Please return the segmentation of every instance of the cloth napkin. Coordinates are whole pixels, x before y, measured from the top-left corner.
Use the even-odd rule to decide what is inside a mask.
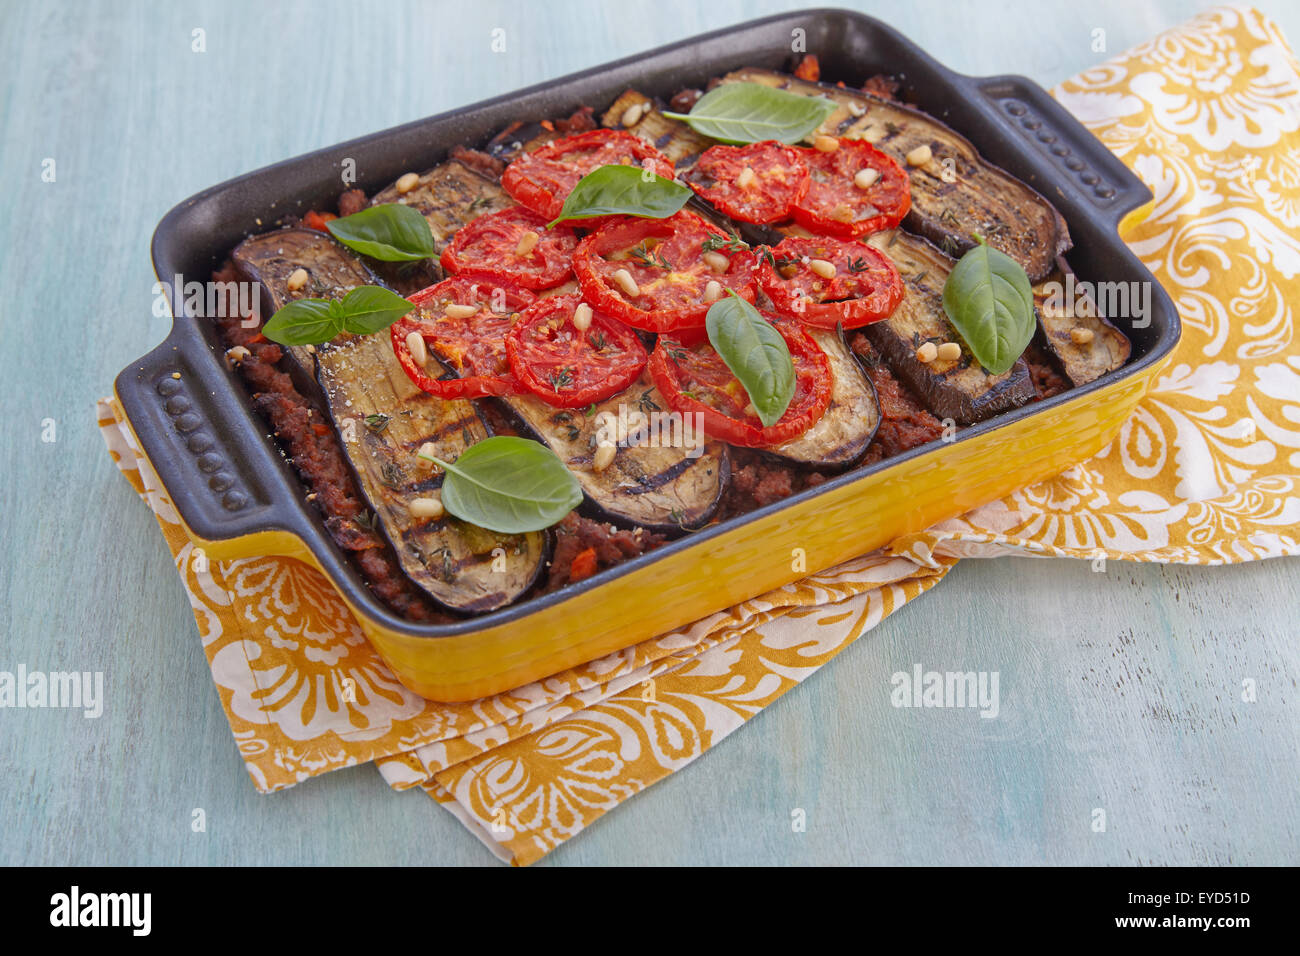
[[[1223,8],[1201,16],[1061,85],[1053,93],[1153,189],[1156,207],[1125,239],[1174,298],[1184,323],[1184,340],[1113,443],[1085,464],[887,547],[607,657],[495,697],[457,705],[428,702],[402,687],[370,646],[353,616],[322,575],[302,562],[278,556],[211,562],[188,541],[165,490],[135,445],[114,400],[99,402],[99,424],[111,456],[156,517],[186,589],[217,690],[254,786],[269,793],[339,768],[372,761],[394,790],[420,788],[465,825],[499,858],[522,866],[533,862],[641,790],[690,763],[908,601],[935,586],[959,558],[1013,555],[1221,564],[1296,553],[1300,511],[1300,359],[1291,304],[1300,297],[1300,69],[1276,26],[1255,10]]]

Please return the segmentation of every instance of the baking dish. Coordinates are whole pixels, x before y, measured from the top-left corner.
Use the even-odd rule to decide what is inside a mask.
[[[1080,280],[1151,283],[1151,306],[1144,322],[1113,319],[1133,342],[1130,363],[1093,382],[962,430],[953,441],[926,445],[680,539],[559,591],[496,612],[443,625],[412,625],[382,604],[331,540],[241,385],[225,364],[213,324],[179,309],[168,340],[119,374],[115,394],[145,456],[156,470],[192,540],[214,559],[283,553],[311,563],[330,579],[401,682],[426,697],[447,701],[472,699],[511,688],[659,634],[985,503],[1091,456],[1110,440],[1172,352],[1181,331],[1173,303],[1117,233],[1146,210],[1152,196],[1139,180],[1039,87],[1021,76],[973,78],[951,73],[883,22],[840,9],[779,15],[715,32],[267,167],[206,190],[175,207],[159,222],[151,249],[156,273],[205,280],[235,245],[278,211],[301,211],[332,202],[340,189],[340,168],[349,159],[360,173],[357,185],[371,193],[406,171],[434,166],[454,144],[479,145],[512,121],[563,115],[584,104],[602,108],[631,86],[659,97],[745,65],[782,69],[798,42],[820,57],[823,77],[855,85],[874,73],[893,73],[903,81],[901,96],[967,136],[985,157],[1047,196],[1064,215],[1076,245],[1067,258]],[[795,571],[794,549],[801,549],[806,570]]]

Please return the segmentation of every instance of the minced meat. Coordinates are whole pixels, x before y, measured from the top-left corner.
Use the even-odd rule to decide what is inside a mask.
[[[291,377],[278,366],[284,354],[280,346],[265,339],[257,329],[244,327],[242,315],[216,319],[226,347],[244,346],[250,354],[237,363],[237,370],[253,394],[252,405],[268,422],[309,492],[307,497],[321,513],[327,530],[340,548],[354,556],[373,592],[397,613],[415,622],[442,623],[455,621],[419,590],[402,571],[395,555],[385,538],[357,524],[355,519],[367,511],[367,505],[358,490],[332,426],[316,404],[297,392]],[[212,276],[215,282],[230,282],[242,279],[229,261]]]
[[[667,537],[638,527],[630,531],[619,529],[610,524],[594,521],[571,511],[554,529],[554,548],[542,593],[555,591],[576,579],[588,577],[592,573],[615,565],[658,547],[667,541]],[[575,575],[575,561],[581,570]],[[582,557],[590,549],[593,554]]]

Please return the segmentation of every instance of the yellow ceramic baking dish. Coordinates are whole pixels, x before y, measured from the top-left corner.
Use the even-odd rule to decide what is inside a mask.
[[[441,625],[416,625],[402,619],[380,602],[331,540],[237,380],[225,365],[211,324],[180,309],[168,340],[119,375],[115,395],[141,447],[169,494],[191,539],[215,559],[282,553],[311,563],[330,579],[399,680],[425,697],[446,701],[473,699],[517,686],[662,633],[966,511],[1088,458],[1105,446],[1143,395],[1177,343],[1180,324],[1173,304],[1119,237],[1119,231],[1146,210],[1150,192],[1117,160],[1034,83],[1020,77],[970,78],[951,73],[881,22],[846,11],[822,10],[779,16],[704,36],[273,166],[207,190],[174,208],[160,224],[152,242],[155,270],[170,283],[176,275],[203,280],[276,201],[301,200],[301,209],[329,200],[337,191],[338,156],[350,156],[374,177],[360,186],[377,188],[407,169],[434,166],[454,144],[478,144],[514,120],[557,115],[583,104],[603,106],[631,85],[659,96],[746,65],[781,69],[789,58],[791,29],[803,29],[808,50],[819,53],[825,76],[857,81],[879,71],[906,76],[905,97],[959,129],[991,160],[1047,195],[1066,218],[1076,246],[1067,258],[1081,280],[1151,283],[1151,308],[1138,320],[1111,317],[1134,342],[1131,362],[1095,382],[958,432],[956,436],[836,477],[778,503],[704,529],[562,590],[492,613]]]

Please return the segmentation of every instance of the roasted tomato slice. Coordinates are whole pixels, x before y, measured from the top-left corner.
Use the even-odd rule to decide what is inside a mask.
[[[543,298],[523,312],[505,337],[505,349],[511,371],[525,389],[551,405],[563,408],[581,407],[603,400],[621,391],[639,377],[647,362],[647,353],[638,336],[626,326],[584,303],[579,294]],[[579,329],[574,318],[579,309],[586,312],[587,328]]]
[[[889,317],[904,295],[903,281],[892,261],[878,250],[863,243],[823,237],[788,237],[770,251],[760,254],[757,281],[779,313],[798,318],[810,325],[825,328],[855,328]],[[822,274],[832,268],[835,273],[829,277]]]
[[[801,154],[812,176],[806,194],[792,207],[795,220],[810,231],[845,238],[855,238],[895,227],[910,210],[910,181],[907,174],[893,158],[861,140],[840,139],[835,150],[824,152],[814,149],[800,149]]]
[[[804,433],[822,417],[831,402],[832,374],[828,357],[797,323],[768,315],[788,345],[796,374],[795,394],[781,420],[766,428],[751,408],[748,393],[713,348],[704,332],[696,330],[660,336],[649,362],[649,372],[671,409],[684,415],[699,413],[707,436],[744,447],[770,447],[784,443]]]
[[[515,394],[522,388],[510,372],[504,341],[514,318],[537,300],[533,292],[498,280],[455,277],[425,289],[409,298],[417,308],[390,328],[393,349],[401,365],[416,386],[429,393],[447,399]],[[407,339],[413,331],[424,341],[427,351],[456,373],[456,378],[432,378],[412,353]],[[472,307],[473,314],[462,314]]]
[[[674,165],[651,145],[633,134],[622,131],[597,129],[571,135],[551,142],[514,160],[506,169],[502,177],[502,186],[515,200],[540,215],[548,222],[559,216],[565,200],[578,181],[598,167],[605,165],[624,165],[641,166],[662,177],[673,179]]]
[[[717,209],[733,219],[760,224],[773,223],[789,218],[794,204],[801,200],[809,187],[810,176],[799,150],[776,141],[766,141],[743,146],[714,146],[706,151],[684,177],[690,187]]]
[[[730,288],[747,301],[754,301],[753,257],[748,251],[727,253],[730,237],[692,212],[683,211],[663,220],[628,217],[617,218],[581,240],[574,258],[574,271],[586,300],[600,310],[637,329],[659,332],[703,326],[711,300],[706,297],[711,282],[718,282],[717,293]]]
[[[501,279],[530,290],[544,290],[562,284],[571,274],[571,260],[579,239],[574,231],[562,225],[552,229],[545,229],[547,221],[526,208],[516,206],[481,216],[457,232],[453,240],[443,251],[441,261],[443,268],[453,274]]]

